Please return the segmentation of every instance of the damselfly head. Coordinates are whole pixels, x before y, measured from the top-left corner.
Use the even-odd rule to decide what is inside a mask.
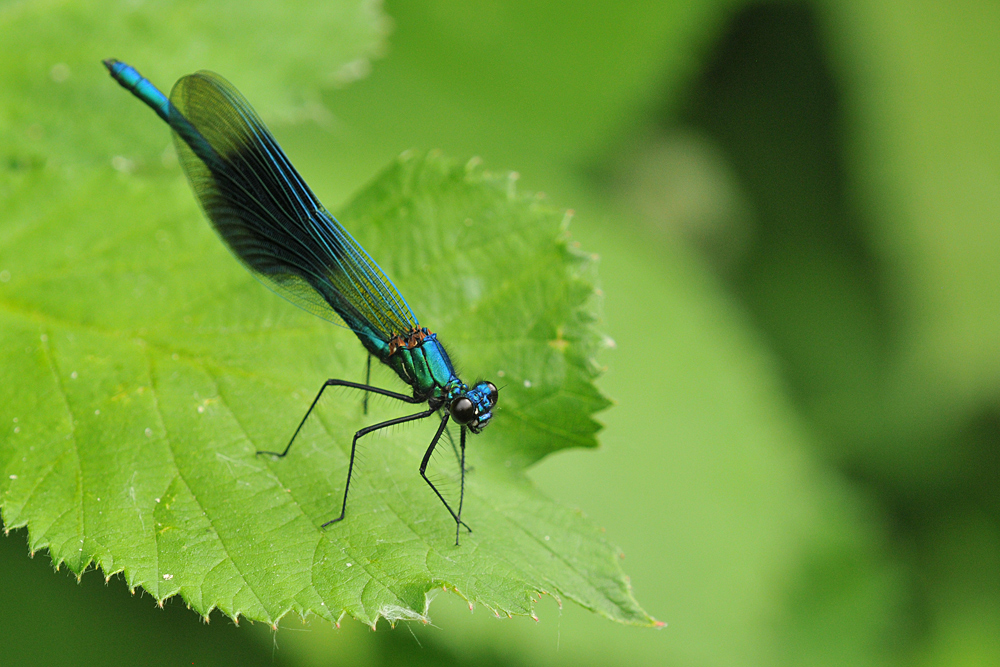
[[[488,424],[492,417],[492,410],[498,401],[498,388],[490,382],[479,382],[471,389],[453,399],[449,407],[449,411],[452,417],[457,423],[468,426],[473,433],[478,433]]]

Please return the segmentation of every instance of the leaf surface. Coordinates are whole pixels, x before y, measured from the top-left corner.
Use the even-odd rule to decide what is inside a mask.
[[[27,525],[33,551],[44,547],[78,574],[92,563],[161,599],[179,594],[202,615],[217,607],[226,614],[274,623],[290,611],[338,620],[345,612],[365,622],[423,618],[434,590],[451,590],[500,614],[529,614],[539,592],[566,597],[619,622],[654,624],[635,602],[618,562],[619,553],[583,515],[545,499],[522,474],[526,466],[560,448],[594,445],[598,425],[591,416],[609,403],[592,385],[602,336],[592,327],[592,260],[570,246],[566,214],[515,190],[515,180],[430,156],[403,155],[341,212],[340,218],[395,282],[420,318],[447,346],[467,382],[490,377],[501,387],[500,411],[485,433],[470,437],[465,517],[474,530],[454,546],[454,523],[416,471],[437,422],[434,418],[362,439],[345,522],[321,529],[339,507],[353,432],[365,425],[415,411],[388,400],[373,400],[366,416],[356,391],[328,392],[285,460],[267,460],[254,452],[283,445],[326,377],[363,380],[365,352],[351,332],[298,310],[254,281],[216,240],[174,171],[135,177],[106,170],[71,188],[41,217],[23,212],[7,222],[0,250],[9,279],[0,286],[0,363],[7,376],[0,389],[0,506],[7,529]],[[444,443],[431,461],[431,473],[447,494],[457,494],[456,462]],[[387,369],[377,369],[372,382],[398,390],[406,389]]]

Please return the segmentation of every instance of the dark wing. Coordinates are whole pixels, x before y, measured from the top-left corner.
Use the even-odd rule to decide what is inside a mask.
[[[374,330],[385,340],[416,328],[418,323],[410,308],[380,267],[318,201],[244,97],[220,75],[203,71],[179,79],[171,93],[170,123],[180,161],[205,213],[220,236],[244,266],[276,293],[315,315],[357,331]]]

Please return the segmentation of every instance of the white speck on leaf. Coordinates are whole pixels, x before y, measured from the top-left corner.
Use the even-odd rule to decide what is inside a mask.
[[[120,173],[131,173],[135,167],[134,161],[120,155],[113,157],[111,163],[113,168]]]
[[[51,68],[49,73],[52,80],[57,83],[64,83],[71,75],[71,71],[68,65],[65,63],[60,62],[53,65]]]

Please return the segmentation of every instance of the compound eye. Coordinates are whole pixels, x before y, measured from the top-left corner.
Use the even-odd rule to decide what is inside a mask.
[[[494,384],[490,382],[485,382],[486,386],[489,392],[489,400],[491,406],[495,406],[497,402],[498,398],[498,389]]]
[[[472,401],[466,396],[460,396],[452,401],[450,408],[450,412],[455,421],[462,425],[467,424],[475,418],[476,414],[476,410]]]

